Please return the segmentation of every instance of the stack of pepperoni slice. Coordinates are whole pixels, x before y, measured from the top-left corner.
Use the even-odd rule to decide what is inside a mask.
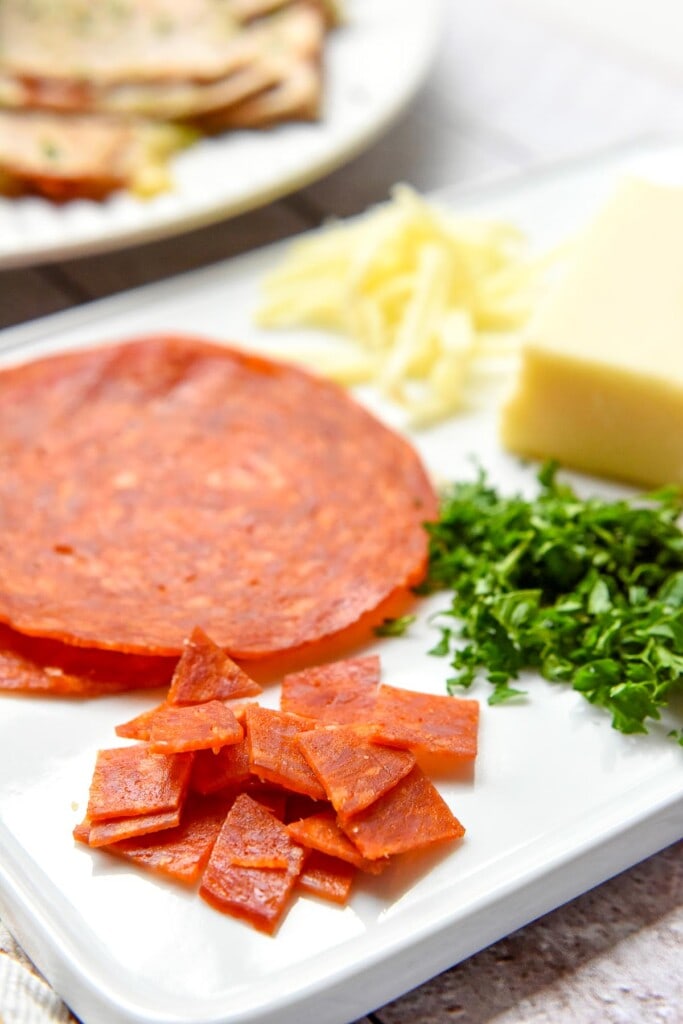
[[[379,658],[362,657],[311,668],[283,678],[281,709],[263,708],[253,700],[259,688],[200,630],[194,630],[178,663],[166,702],[117,728],[118,735],[137,740],[134,745],[103,750],[97,756],[85,821],[75,828],[75,838],[180,882],[199,885],[199,893],[207,903],[272,935],[298,889],[338,903],[346,902],[357,870],[377,875],[396,857],[462,838],[465,830],[420,766],[423,755],[459,769],[475,760],[477,745],[478,703],[381,686]]]
[[[191,338],[162,336],[46,358],[0,371],[0,624],[0,689],[87,695],[168,682],[184,638],[199,621],[221,647],[239,660],[267,657],[317,642],[345,630],[376,610],[391,595],[420,581],[426,568],[427,542],[422,523],[436,516],[436,496],[417,455],[407,442],[378,422],[342,390],[299,369]]]

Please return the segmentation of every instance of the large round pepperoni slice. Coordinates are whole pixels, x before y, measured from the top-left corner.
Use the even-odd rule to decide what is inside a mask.
[[[22,632],[89,646],[149,654],[176,654],[197,623],[222,647],[238,658],[260,658],[322,639],[349,626],[399,588],[418,582],[425,570],[427,547],[423,521],[433,518],[437,507],[433,490],[415,451],[334,385],[292,367],[186,337],[153,337],[111,347],[79,350],[0,372],[0,618]]]

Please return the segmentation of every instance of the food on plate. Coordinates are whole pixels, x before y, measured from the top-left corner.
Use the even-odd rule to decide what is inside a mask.
[[[191,789],[203,795],[213,794],[230,786],[239,786],[250,778],[249,752],[246,737],[237,743],[221,747],[218,751],[209,750],[196,752],[190,782]]]
[[[174,1],[175,30],[161,35],[150,18],[142,25],[145,4],[140,0],[130,5],[130,17],[116,21],[104,9],[98,12],[102,25],[119,44],[98,53],[93,49],[97,30],[77,36],[64,12],[65,3],[43,4],[44,33],[36,32],[36,20],[21,40],[18,24],[5,25],[5,44],[0,62],[5,76],[0,82],[0,97],[4,105],[78,113],[129,114],[175,118],[193,117],[221,109],[279,81],[283,61],[296,57],[319,58],[325,27],[316,3],[299,0],[282,5],[282,10],[242,24],[229,15],[227,3]],[[252,89],[242,89],[240,76],[261,70],[264,78],[253,81]],[[8,24],[26,4],[8,2],[3,18]],[[61,41],[59,53],[54,55],[55,31],[69,37]],[[50,56],[51,67],[44,67],[43,60]],[[70,43],[78,47],[78,52],[69,52]],[[161,12],[169,3],[156,3]]]
[[[281,696],[281,706],[284,711],[330,724],[342,724],[369,720],[373,709],[380,681],[380,661],[378,656],[364,656],[312,667],[285,675],[282,681]]]
[[[196,627],[184,642],[182,653],[172,678],[167,698],[168,703],[174,705],[191,705],[213,700],[227,700],[254,696],[261,692],[261,687],[216,644],[201,628]]]
[[[7,470],[0,475],[0,617],[18,631],[87,646],[140,654],[177,655],[198,619],[215,642],[233,658],[259,658],[319,641],[355,624],[396,592],[420,582],[426,569],[427,539],[422,523],[436,515],[437,500],[419,457],[407,442],[381,424],[338,387],[293,367],[192,338],[160,336],[120,345],[79,350],[0,371],[0,460]]]
[[[26,114],[0,110],[0,193],[15,194],[36,192],[57,200],[85,197],[98,199],[116,189],[127,188],[140,196],[152,195],[169,187],[168,159],[187,144],[190,136],[183,128],[142,121],[129,122],[116,117],[92,115],[73,117],[66,121],[51,113],[33,112]]]
[[[93,847],[105,846],[116,842],[151,834],[178,826],[180,822],[181,808],[179,806],[172,810],[152,813],[146,813],[133,816],[114,817],[99,821],[91,821],[87,817],[81,826],[87,835],[87,843]]]
[[[236,798],[221,834],[222,852],[229,855],[230,863],[244,867],[253,867],[288,868],[294,851],[297,862],[301,859],[301,850],[293,851],[291,838],[284,828],[273,824],[273,815],[267,813],[259,802],[253,799],[244,792]]]
[[[311,326],[329,330],[353,343],[353,348],[322,348],[307,353],[319,370],[345,383],[375,382],[387,396],[406,405],[415,424],[432,423],[460,409],[467,402],[469,379],[515,345],[514,333],[529,315],[539,278],[539,264],[529,260],[521,233],[510,224],[454,216],[423,200],[409,187],[394,188],[392,201],[348,222],[330,224],[308,238],[293,243],[284,262],[267,277],[256,322],[265,327]]]
[[[338,815],[348,817],[369,806],[412,770],[416,759],[407,751],[381,747],[368,736],[368,726],[347,725],[313,729],[297,736],[297,744],[322,784],[325,795]]]
[[[77,197],[100,198],[123,187],[145,197],[171,187],[168,160],[175,151],[200,135],[235,128],[263,127],[290,120],[316,120],[320,115],[323,82],[322,63],[326,31],[336,19],[332,7],[319,0],[285,0],[248,4],[194,0],[134,0],[95,5],[75,0],[29,3],[7,0],[0,8],[0,109],[0,192],[35,192],[60,200]]]
[[[641,485],[683,484],[683,302],[683,189],[633,179],[624,181],[577,244],[568,268],[529,324],[516,389],[503,411],[501,434],[506,447],[527,456],[550,457],[587,472],[628,480]]]
[[[3,0],[1,24],[3,45],[0,65],[6,75],[70,85],[79,81],[84,91],[95,84],[210,81],[247,64],[256,56],[279,51],[275,42],[281,42],[281,52],[286,52],[292,33],[297,42],[300,34],[291,32],[290,20],[298,21],[316,8],[324,14],[316,0],[292,0],[254,6],[250,11],[227,0],[138,0],[118,4],[92,6],[85,0],[39,0],[28,4],[23,0]]]
[[[218,700],[212,700],[208,702],[186,707],[167,707],[160,710],[150,723],[149,748],[154,753],[174,753],[209,749],[217,751],[227,744],[239,742],[244,734],[241,726],[234,714],[224,703]]]
[[[183,808],[182,822],[171,829],[108,843],[106,847],[107,851],[146,869],[179,882],[190,885],[196,883],[205,867],[217,836],[222,826],[231,803],[224,795],[213,797],[202,797],[189,792]],[[74,831],[81,842],[89,842],[88,833],[79,829]]]
[[[152,723],[159,713],[169,707],[166,700],[163,703],[151,709],[145,711],[126,722],[116,725],[115,731],[118,736],[125,738],[147,741],[150,737]]]
[[[417,754],[441,756],[467,761],[473,761],[477,752],[479,705],[477,701],[461,700],[454,702],[447,697],[410,691],[381,684],[372,716],[373,726],[373,739],[389,746],[410,750]]]
[[[315,722],[280,711],[254,706],[246,711],[246,727],[251,771],[261,779],[316,799],[325,799],[325,791],[302,752],[297,740],[299,734],[315,727]]]
[[[408,775],[366,808],[350,816],[339,816],[340,825],[364,857],[372,860],[381,857],[387,857],[439,843],[460,839],[466,830],[454,816],[437,790],[417,764]]]
[[[28,636],[0,623],[0,691],[64,697],[87,698],[139,689],[149,689],[167,686],[173,674],[175,660],[170,658],[122,654],[115,651],[107,651],[69,645],[53,640]]]
[[[679,526],[683,500],[677,488],[631,499],[580,498],[568,485],[557,480],[555,464],[548,463],[539,476],[541,493],[531,498],[501,495],[482,471],[476,480],[457,484],[445,495],[438,523],[430,525],[430,567],[427,587],[453,591],[439,642],[431,653],[450,657],[454,672],[448,688],[468,687],[481,672],[494,686],[490,704],[521,696],[525,692],[509,685],[524,668],[535,669],[550,681],[569,683],[588,700],[611,714],[613,726],[625,733],[647,732],[647,721],[660,719],[660,711],[683,686],[683,534]]]
[[[168,755],[153,753],[145,746],[115,748],[99,751],[96,762],[90,789],[87,811],[87,816],[90,821],[158,813],[175,810],[180,806],[189,782],[192,759],[191,754],[178,754]]]
[[[302,871],[297,879],[296,888],[301,890],[342,905],[348,901],[355,873],[351,865],[341,860],[313,850],[307,854]]]
[[[284,825],[247,794],[242,794],[236,800],[227,816],[214,846],[200,884],[200,896],[215,908],[248,921],[260,930],[272,934],[283,915],[304,863],[304,850],[292,840]],[[250,839],[257,830],[261,847],[286,852],[285,867],[254,867],[245,865],[241,859],[250,850]]]
[[[371,708],[365,723],[334,725],[253,704],[244,713],[244,738],[217,734],[215,748],[190,750],[195,723],[189,722],[184,743],[180,717],[231,704],[210,699],[184,708],[167,703],[150,711],[149,730],[137,745],[98,752],[86,818],[72,831],[77,842],[107,851],[179,882],[199,884],[199,894],[214,907],[272,935],[285,914],[295,888],[341,905],[347,901],[357,869],[375,876],[383,871],[395,856],[411,853],[432,845],[461,839],[465,830],[416,761],[414,753],[384,745],[376,736]],[[146,740],[164,713],[173,717],[173,734],[184,753],[160,754]],[[372,663],[373,676],[379,669],[372,659],[348,659],[318,667],[321,675],[340,687],[345,673],[357,682],[359,663]],[[458,729],[444,724],[444,732]]]
[[[387,617],[379,625],[374,628],[374,632],[376,636],[385,637],[401,636],[405,635],[409,627],[415,620],[416,616],[412,614],[407,614],[396,617]]]
[[[369,874],[381,874],[389,863],[385,858],[372,860],[365,858],[339,825],[337,815],[332,810],[325,810],[291,822],[288,826],[290,834],[304,847],[339,859]]]

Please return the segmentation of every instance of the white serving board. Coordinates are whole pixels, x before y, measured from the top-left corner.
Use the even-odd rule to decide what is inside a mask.
[[[113,726],[153,703],[155,695],[141,694],[78,702],[2,696],[0,709],[0,911],[42,971],[85,1024],[276,1024],[297,1024],[307,1018],[323,1024],[346,1024],[683,835],[683,751],[664,734],[673,722],[664,722],[647,737],[614,733],[607,718],[565,687],[528,679],[529,700],[516,706],[487,707],[488,683],[477,684],[470,695],[482,700],[481,751],[473,777],[438,781],[440,791],[468,829],[464,843],[359,883],[349,906],[343,910],[310,898],[300,898],[273,939],[212,911],[194,895],[73,842],[70,829],[82,817],[96,749],[115,744]],[[255,330],[250,322],[262,276],[283,253],[280,244],[205,270],[10,330],[0,336],[4,362],[22,360],[40,353],[171,329],[273,349],[273,338]],[[440,200],[459,209],[517,221],[541,248],[566,238],[586,222],[624,172],[683,183],[683,145],[663,144],[633,147],[474,190],[441,194]],[[439,478],[471,477],[473,454],[504,489],[528,486],[533,474],[499,449],[493,404],[413,438],[430,468]],[[385,682],[443,694],[448,662],[425,654],[437,637],[426,621],[429,612],[448,603],[445,595],[423,603],[409,637],[371,642],[365,649],[381,653]],[[397,424],[398,416],[367,391],[363,396],[381,416]],[[619,491],[600,482],[574,478],[582,490]],[[265,701],[275,706],[278,687],[270,686]]]

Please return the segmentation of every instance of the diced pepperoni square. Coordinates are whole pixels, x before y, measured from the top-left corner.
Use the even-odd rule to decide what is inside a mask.
[[[240,724],[244,725],[247,707],[254,706],[255,702],[250,700],[237,699],[235,700],[227,700],[223,701],[226,707],[233,712]]]
[[[165,702],[145,711],[124,723],[115,726],[115,731],[118,736],[141,741],[148,741],[149,739],[152,723],[158,714],[168,706]]]
[[[172,828],[179,824],[181,816],[181,807],[174,810],[130,817],[115,818],[92,822],[89,829],[88,842],[91,847],[103,846],[133,837],[142,836]]]
[[[367,738],[367,732],[360,726],[341,726],[318,729],[302,733],[297,737],[297,741],[306,758],[322,784],[330,801],[337,812],[347,815],[354,814],[368,806],[390,789],[411,770],[415,763],[415,756],[408,751],[379,746]]]
[[[239,742],[223,746],[216,752],[209,750],[199,750],[195,753],[190,782],[191,788],[201,794],[215,793],[226,787],[240,785],[250,777],[249,756],[246,739],[242,738]]]
[[[436,789],[419,767],[415,766],[409,774],[387,793],[365,810],[347,819],[339,819],[343,829],[362,855],[371,860],[417,849],[437,843],[461,838],[465,831]]]
[[[356,870],[350,863],[312,849],[306,858],[303,870],[297,880],[297,888],[343,906],[348,900]]]
[[[285,676],[282,682],[281,707],[284,711],[316,719],[326,724],[343,724],[371,720],[380,677],[380,662],[377,655],[344,660],[310,668]]]
[[[189,795],[183,810],[181,823],[177,827],[161,832],[133,839],[127,839],[108,846],[107,851],[150,871],[187,884],[192,884],[196,882],[208,861],[213,845],[225,819],[231,802],[223,798]]]
[[[290,868],[294,860],[298,865],[301,861],[300,850],[294,843],[286,829],[259,801],[244,793],[237,797],[227,817],[221,833],[221,854],[228,857],[231,863],[247,867]]]
[[[107,818],[129,817],[175,810],[181,805],[189,780],[193,755],[189,753],[168,755],[155,753],[144,745],[101,750],[98,754],[90,788],[87,815],[93,822]]]
[[[72,834],[75,840],[84,844],[88,845],[91,826],[91,823],[87,817],[82,822],[78,823],[73,829]]]
[[[437,695],[433,695],[382,685],[379,689],[379,693],[372,718],[375,740],[380,743],[410,749],[417,754],[442,755],[465,761],[471,761],[476,757],[479,713],[479,705],[477,701]]]
[[[214,907],[226,913],[249,921],[254,927],[269,934],[273,933],[286,910],[290,895],[303,865],[304,852],[288,835],[285,828],[262,808],[250,809],[250,814],[261,814],[270,818],[268,826],[261,820],[261,827],[267,831],[267,838],[259,840],[245,835],[246,845],[240,845],[241,825],[235,830],[233,814],[241,824],[245,801],[251,801],[247,795],[241,795],[227,816],[203,875],[199,894]],[[235,862],[235,857],[249,858],[253,843],[260,842],[267,846],[268,837],[280,856],[285,847],[281,837],[275,840],[275,830],[281,830],[289,842],[287,853],[288,866],[283,868],[246,866]]]
[[[220,863],[210,858],[200,884],[199,894],[205,901],[219,911],[247,921],[259,930],[269,934],[273,934],[286,910],[297,876],[286,869],[251,868],[229,863]]]
[[[173,676],[167,699],[169,705],[189,705],[202,703],[212,700],[222,700],[252,696],[261,693],[261,687],[243,670],[229,658],[221,648],[210,639],[200,627],[195,627],[190,637],[184,643],[183,651]]]
[[[130,720],[115,727],[116,734],[121,737],[143,741],[150,741],[152,724],[165,716],[170,722],[174,719],[166,714],[169,710],[176,711],[186,707],[190,708],[193,706],[174,706],[164,702],[151,709],[147,710]],[[220,701],[221,705],[228,709],[241,724],[244,720],[245,712],[250,703],[240,700],[235,701]],[[183,719],[177,719],[180,723]]]
[[[383,870],[384,864],[364,858],[357,848],[340,828],[333,812],[327,811],[290,823],[287,827],[290,835],[303,846],[343,860],[364,871],[375,874]]]
[[[287,713],[254,706],[246,710],[246,725],[251,771],[260,778],[275,783],[293,791],[311,796],[315,799],[325,799],[325,791],[296,743],[296,737],[301,733],[314,727],[315,723]]]
[[[158,753],[175,753],[185,751],[212,749],[217,750],[226,745],[239,742],[243,737],[243,730],[232,711],[219,701],[215,700],[206,703],[184,707],[167,707],[160,709],[151,721],[149,740],[150,749]]]

